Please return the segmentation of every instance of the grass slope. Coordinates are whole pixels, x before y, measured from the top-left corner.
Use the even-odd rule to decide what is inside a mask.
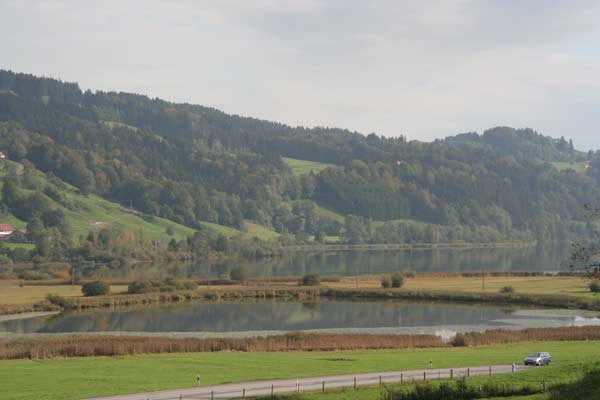
[[[263,240],[269,240],[276,239],[282,235],[273,230],[258,224],[252,222],[246,219],[245,224],[246,229],[245,236],[256,237]]]
[[[121,205],[104,199],[94,194],[85,196],[81,194],[72,186],[63,182],[65,189],[61,191],[69,202],[78,206],[74,208],[68,208],[51,199],[55,207],[61,209],[65,214],[72,232],[72,237],[76,240],[82,235],[86,235],[91,231],[96,231],[106,228],[116,229],[122,231],[128,231],[143,232],[147,239],[167,241],[173,237],[179,240],[186,238],[194,233],[194,229],[163,218],[155,217],[148,219],[142,217],[142,215]],[[209,222],[200,222],[203,226],[217,233],[221,233],[229,237],[242,234],[262,238],[271,238],[279,236],[275,232],[252,223],[247,234],[233,228]],[[10,213],[0,216],[0,223],[7,223],[16,228],[25,228],[27,224]],[[19,164],[6,160],[0,166],[0,177],[5,176],[8,165],[19,170]],[[42,187],[47,183],[47,176],[40,171],[35,171],[36,178]],[[169,227],[173,230],[173,235],[169,236],[166,232]],[[28,189],[23,192],[32,192]]]
[[[329,167],[335,167],[335,164],[330,164],[311,161],[297,159],[285,157],[282,157],[282,160],[291,168],[294,175],[299,175],[308,174],[311,172],[317,173]]]
[[[430,357],[436,367],[452,367],[503,364],[518,362],[528,353],[541,350],[551,352],[556,365],[516,375],[522,381],[528,380],[539,383],[542,378],[550,382],[554,379],[575,379],[578,375],[577,369],[571,367],[576,363],[600,359],[600,346],[598,342],[531,342],[510,345],[463,348],[390,350],[386,351],[334,352],[233,353],[227,352],[149,355],[124,357],[99,357],[41,360],[20,360],[0,361],[0,385],[4,400],[42,400],[77,399],[95,396],[194,386],[196,374],[200,374],[203,385],[275,378],[294,378],[325,375],[426,368]],[[499,376],[494,378],[498,383],[506,382],[512,376]],[[329,393],[326,398],[335,398]]]
[[[571,169],[577,173],[581,174],[585,174],[586,173],[585,162],[570,163],[566,162],[551,162],[551,163],[554,167],[560,171],[567,170]]]

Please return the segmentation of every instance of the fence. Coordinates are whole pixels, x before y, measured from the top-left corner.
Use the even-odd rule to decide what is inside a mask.
[[[437,379],[451,379],[474,376],[480,376],[512,373],[524,370],[531,367],[503,365],[501,366],[494,366],[463,368],[432,369],[395,373],[373,374],[358,374],[354,376],[326,377],[317,379],[311,378],[292,380],[277,380],[270,384],[263,382],[254,382],[235,384],[227,384],[214,387],[199,387],[191,389],[182,389],[179,394],[173,395],[176,391],[170,391],[162,393],[154,393],[152,397],[140,396],[138,400],[214,400],[233,399],[260,396],[272,396],[276,394],[299,392],[324,392],[329,389],[352,388],[363,386],[383,385],[387,383],[403,383],[416,382]]]

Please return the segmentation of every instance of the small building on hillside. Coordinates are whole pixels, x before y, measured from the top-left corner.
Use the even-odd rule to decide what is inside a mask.
[[[11,225],[7,224],[0,223],[0,239],[3,239],[11,235],[14,231],[13,227]]]
[[[6,236],[3,240],[7,242],[14,243],[31,243],[31,241],[27,235],[28,232],[27,229],[16,229],[10,235]]]

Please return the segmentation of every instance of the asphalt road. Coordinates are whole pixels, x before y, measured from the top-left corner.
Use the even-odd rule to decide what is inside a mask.
[[[267,395],[281,393],[291,393],[297,391],[320,391],[336,388],[375,385],[382,383],[395,383],[413,381],[419,381],[454,377],[505,374],[513,372],[511,365],[494,365],[496,366],[434,369],[402,371],[390,371],[378,373],[371,373],[317,377],[298,379],[273,380],[246,382],[209,386],[203,386],[142,393],[93,398],[88,400],[177,400],[181,399],[196,400],[211,400],[234,399],[262,395]],[[515,372],[526,370],[532,368],[517,364]]]

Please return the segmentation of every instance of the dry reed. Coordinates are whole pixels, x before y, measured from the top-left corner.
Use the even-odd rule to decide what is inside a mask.
[[[207,339],[127,336],[81,335],[0,340],[0,359],[35,359],[61,357],[102,356],[112,356],[157,353],[236,351],[248,352],[257,351],[322,351],[438,347],[449,346],[440,337],[432,335],[358,335],[324,334],[305,334],[300,332],[277,336],[245,338],[213,338]]]

